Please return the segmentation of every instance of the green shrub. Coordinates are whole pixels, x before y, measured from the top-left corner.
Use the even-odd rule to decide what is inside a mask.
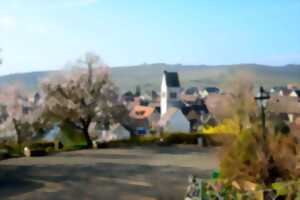
[[[3,159],[11,157],[9,155],[9,153],[7,149],[0,149],[0,160]]]
[[[20,145],[16,143],[2,143],[4,144],[0,144],[0,149],[6,149],[8,151],[9,157],[14,156],[18,156],[22,155],[22,149],[21,145]]]
[[[89,147],[85,144],[78,144],[76,145],[64,146],[63,149],[65,151],[79,150],[83,149],[87,149]]]
[[[45,150],[50,148],[54,150],[55,148],[55,143],[53,142],[39,141],[34,142],[23,145],[26,146],[32,150]]]

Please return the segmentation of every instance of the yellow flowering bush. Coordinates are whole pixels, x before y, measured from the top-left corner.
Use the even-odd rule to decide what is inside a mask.
[[[235,134],[235,135],[239,134],[240,130],[240,127],[237,119],[233,118],[231,119],[226,119],[220,124],[216,126],[208,126],[203,128],[202,131],[203,134]]]

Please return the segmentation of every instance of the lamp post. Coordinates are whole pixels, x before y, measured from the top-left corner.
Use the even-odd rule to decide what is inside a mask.
[[[270,96],[268,92],[263,89],[265,88],[261,87],[260,88],[259,92],[255,98],[255,99],[257,103],[261,109],[261,117],[262,123],[263,137],[266,138],[266,120],[265,111],[267,104],[269,98],[270,100]]]

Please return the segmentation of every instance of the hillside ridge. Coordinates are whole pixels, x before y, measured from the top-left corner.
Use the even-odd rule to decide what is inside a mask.
[[[276,85],[285,85],[289,83],[296,83],[300,82],[300,65],[294,65],[274,66],[255,64],[245,64],[223,65],[190,65],[176,64],[155,63],[151,64],[144,64],[132,66],[117,66],[111,68],[112,77],[116,84],[120,87],[121,91],[132,90],[138,85],[141,85],[143,89],[148,90],[155,89],[159,89],[161,75],[164,70],[171,71],[176,71],[179,73],[181,82],[183,87],[194,86],[203,87],[212,85],[216,86],[220,86],[230,79],[238,72],[242,72],[253,73],[255,78],[255,83],[259,85],[264,85],[268,87]],[[0,76],[0,86],[4,86],[16,82],[21,82],[29,90],[37,90],[40,79],[41,80],[51,73],[56,71],[39,71],[37,72],[19,73]]]

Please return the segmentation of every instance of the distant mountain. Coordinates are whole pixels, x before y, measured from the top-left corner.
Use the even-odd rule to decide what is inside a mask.
[[[182,82],[183,87],[194,86],[202,87],[209,86],[221,86],[230,79],[238,72],[252,73],[254,76],[256,85],[263,85],[267,87],[281,85],[285,85],[289,83],[300,83],[300,65],[288,65],[279,67],[251,64],[229,65],[210,66],[202,65],[182,65],[178,64],[174,65],[160,63],[154,64],[147,64],[135,66],[115,67],[111,68],[112,75],[113,79],[122,91],[135,89],[136,85],[140,85],[144,89],[150,90],[151,89],[159,89],[163,70],[172,71],[176,71],[179,73],[181,84]],[[44,71],[42,72],[34,72],[8,75],[4,76],[0,76],[0,86],[12,83],[17,81],[23,83],[29,91],[37,90],[39,81],[51,73],[50,71]]]

